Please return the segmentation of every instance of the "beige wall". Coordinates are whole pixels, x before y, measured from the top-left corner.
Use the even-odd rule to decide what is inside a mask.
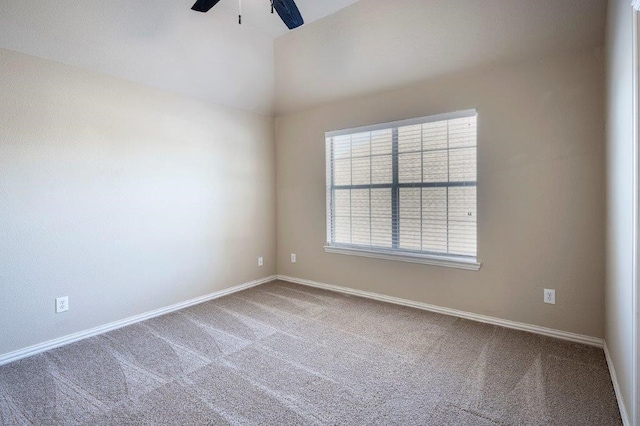
[[[501,66],[429,81],[399,90],[341,101],[306,111],[278,117],[276,123],[278,273],[546,327],[598,337],[604,334],[604,189],[603,56],[601,50],[589,53],[569,55],[532,62]],[[479,272],[325,253],[325,155],[324,132],[328,131],[470,108],[478,109],[478,186],[479,260],[484,264]],[[544,287],[557,289],[557,305],[543,304]],[[297,263],[291,264],[288,255],[294,251],[297,255]]]
[[[209,293],[275,273],[275,166],[272,118],[224,108],[76,68],[0,49],[0,278],[0,355],[14,350]],[[70,311],[55,315],[54,297],[69,295]],[[258,255],[265,256],[265,267],[257,268]]]
[[[633,264],[633,117],[632,33],[633,11],[628,0],[611,0],[609,4],[608,17],[607,52],[607,105],[606,110],[607,168],[607,229],[606,326],[605,337],[627,412],[631,417],[633,360],[632,356],[633,332],[632,293],[634,283],[632,274]]]

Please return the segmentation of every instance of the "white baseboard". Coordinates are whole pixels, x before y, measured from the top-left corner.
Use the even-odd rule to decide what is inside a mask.
[[[257,280],[245,283],[219,291],[165,307],[106,324],[101,326],[75,333],[15,351],[0,355],[0,365],[2,365],[71,343],[114,330],[129,325],[185,308],[253,287],[275,280],[276,276],[274,275]]]
[[[299,278],[282,275],[276,277],[281,280],[362,297],[391,303],[443,314],[504,327],[543,335],[602,348],[604,345],[604,339],[539,326],[507,320],[428,304],[395,297],[333,285]]]
[[[604,351],[606,359],[607,364],[609,369],[618,405],[623,422],[623,426],[631,426],[631,421],[629,416],[627,413],[625,405],[619,385],[615,368],[608,349],[607,345],[605,340],[604,345]]]
[[[283,275],[278,275],[277,279],[294,283],[367,298],[420,309],[481,322],[513,329],[535,333],[547,336],[603,348],[624,426],[631,426],[631,421],[622,398],[615,370],[605,341],[599,338],[523,323],[452,309],[370,292],[364,291]]]
[[[362,297],[467,319],[547,336],[603,348],[612,379],[613,385],[623,421],[625,426],[631,425],[621,394],[614,367],[606,343],[601,339],[589,336],[522,323],[423,303],[395,297],[293,277],[282,275],[274,275],[257,280],[245,283],[206,295],[100,326],[38,344],[15,351],[0,355],[0,366],[5,364],[113,330],[185,308],[266,283],[277,279],[299,284]]]

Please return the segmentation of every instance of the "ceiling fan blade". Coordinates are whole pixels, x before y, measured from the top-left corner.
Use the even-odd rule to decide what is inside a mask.
[[[304,21],[296,4],[294,0],[274,0],[273,5],[278,14],[289,29],[293,29],[298,27],[304,24]]]
[[[221,0],[197,0],[195,4],[192,6],[192,10],[200,12],[207,12]]]

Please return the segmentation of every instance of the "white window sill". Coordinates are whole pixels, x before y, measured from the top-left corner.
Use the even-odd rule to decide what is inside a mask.
[[[423,264],[446,267],[468,270],[478,271],[482,265],[475,260],[444,256],[427,255],[408,253],[395,253],[378,251],[359,248],[345,247],[325,246],[324,249],[327,253],[350,255],[389,260]]]

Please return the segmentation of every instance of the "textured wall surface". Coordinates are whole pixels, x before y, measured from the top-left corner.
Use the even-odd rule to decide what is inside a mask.
[[[481,70],[429,81],[399,90],[334,103],[306,111],[278,117],[276,121],[278,273],[374,292],[481,314],[598,337],[604,334],[604,102],[604,64],[602,50],[589,53],[562,56]],[[326,241],[325,198],[325,132],[329,131],[471,108],[478,110],[478,260],[483,263],[479,272],[326,253],[322,249]],[[557,290],[557,305],[543,304],[543,287]],[[288,255],[297,252],[297,263],[291,264]]]
[[[632,57],[633,35],[632,31],[633,11],[628,0],[611,0],[609,3],[607,45],[607,105],[606,110],[607,136],[607,229],[606,234],[607,246],[606,309],[606,341],[616,372],[625,406],[630,417],[632,408],[633,340],[633,275],[633,178],[633,72]]]
[[[222,107],[67,66],[0,49],[0,253],[0,354],[165,306],[275,273],[275,185],[273,123],[271,118]],[[54,314],[54,298],[65,295],[70,297],[70,310],[62,314]],[[256,257],[265,256],[265,266],[258,268]]]

